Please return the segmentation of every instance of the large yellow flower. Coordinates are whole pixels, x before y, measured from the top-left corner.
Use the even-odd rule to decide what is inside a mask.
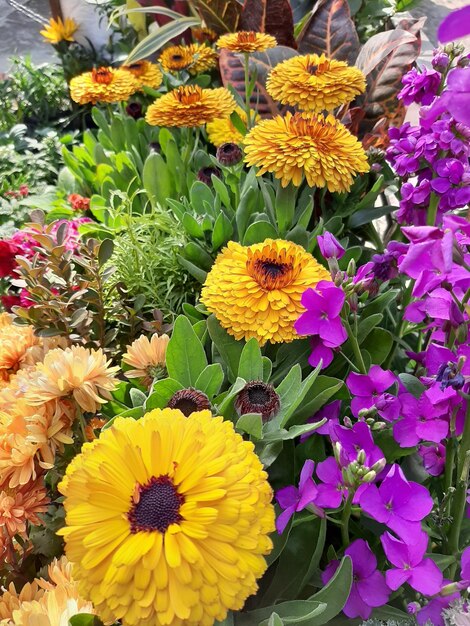
[[[110,362],[101,349],[95,350],[85,348],[81,346],[73,346],[64,350],[58,349],[48,352],[43,362],[38,364],[26,390],[26,400],[32,405],[40,405],[50,400],[66,397],[73,397],[82,410],[95,413],[102,404],[111,398],[111,392],[117,384],[117,379],[113,377],[119,368],[110,366]]]
[[[203,89],[198,86],[181,86],[158,99],[148,107],[146,120],[149,124],[159,126],[193,127],[200,126],[217,118],[228,117],[236,107],[236,103],[233,97],[226,88]]]
[[[44,29],[39,32],[50,44],[57,44],[63,41],[67,41],[71,42],[74,41],[73,35],[78,30],[78,24],[71,18],[67,18],[63,21],[59,16],[57,19],[51,18],[48,24],[44,25]]]
[[[162,74],[157,65],[145,60],[138,61],[130,65],[122,66],[122,69],[131,73],[137,80],[141,86],[147,86],[156,89],[161,85],[163,78]]]
[[[204,44],[203,45],[195,44],[190,44],[188,47],[192,57],[192,61],[188,72],[193,75],[207,71],[213,68],[217,65],[218,55],[214,49]]]
[[[222,35],[216,42],[217,47],[227,49],[234,52],[243,53],[261,52],[267,50],[266,49],[275,47],[277,43],[276,39],[272,36],[268,34],[250,31],[239,31],[239,32]]]
[[[323,111],[331,111],[338,106],[349,102],[364,91],[366,86],[364,74],[357,67],[349,67],[345,62],[327,58],[325,55],[310,54],[303,56],[296,56],[279,63],[269,74],[266,86],[268,93],[283,104],[289,104],[303,110],[319,113]]]
[[[150,384],[162,368],[165,367],[165,359],[167,346],[170,338],[165,334],[159,337],[157,334],[153,334],[150,340],[144,335],[135,340],[131,345],[127,347],[127,351],[123,356],[123,361],[134,368],[125,372],[126,378],[139,378],[143,379],[144,384]]]
[[[224,118],[216,119],[206,125],[206,129],[209,141],[217,147],[225,143],[231,143],[242,144],[244,136],[240,132],[233,124],[229,116]],[[237,106],[235,111],[246,125],[247,119],[246,111],[239,106]],[[255,123],[260,119],[259,115],[254,111],[251,111],[255,118]]]
[[[301,304],[301,295],[309,287],[314,287],[320,280],[331,280],[330,273],[299,245],[286,241],[268,239],[261,243],[246,247],[232,241],[220,253],[206,279],[202,292],[201,300],[210,312],[214,313],[223,328],[237,339],[250,339],[254,336],[262,346],[268,341],[273,343],[288,342],[299,337],[294,328],[294,323],[305,309]]]
[[[110,103],[127,100],[133,94],[141,89],[141,84],[137,78],[130,72],[124,69],[115,69],[108,67],[101,67],[88,72],[83,73],[71,79],[69,86],[72,100],[82,105],[89,103],[105,102]]]
[[[274,528],[274,512],[271,503],[272,491],[253,446],[234,431],[232,423],[211,415],[209,411],[194,413],[187,418],[177,409],[156,409],[139,420],[119,418],[92,443],[87,444],[69,466],[59,489],[65,495],[66,527],[58,532],[65,537],[66,551],[82,594],[93,602],[99,616],[105,621],[121,620],[125,626],[211,626],[215,620],[223,620],[229,609],[240,610],[248,596],[256,592],[258,579],[267,568],[264,557],[273,547],[268,535]]]
[[[308,186],[327,187],[330,192],[344,192],[350,189],[355,174],[369,171],[367,156],[361,144],[354,135],[332,115],[321,116],[297,113],[293,115],[289,112],[284,117],[280,116],[259,122],[245,137],[245,162],[259,167],[258,176],[271,171],[285,188],[291,181],[296,186],[300,185],[305,174]]]

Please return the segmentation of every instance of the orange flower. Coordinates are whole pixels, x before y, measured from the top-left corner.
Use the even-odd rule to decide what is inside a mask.
[[[135,368],[124,373],[127,378],[140,378],[144,380],[144,384],[149,385],[162,369],[165,365],[165,359],[167,346],[170,338],[165,334],[160,337],[155,333],[150,340],[144,335],[135,340],[131,345],[127,347],[127,351],[123,356],[123,362]]]
[[[44,589],[40,588],[37,581],[25,584],[19,593],[16,589],[15,585],[12,581],[8,587],[0,597],[0,624],[7,626],[11,621],[13,617],[13,611],[18,610],[23,602],[30,602],[39,600],[44,594]]]
[[[12,316],[2,317],[2,323],[0,327],[0,370],[9,375],[17,371],[30,348],[40,344],[40,339],[34,335],[34,331],[32,326],[18,326],[12,324]]]
[[[156,89],[161,85],[163,78],[162,74],[157,65],[143,59],[142,61],[138,61],[130,65],[124,66],[121,69],[128,71],[137,79],[141,86],[141,87],[146,86]]]
[[[10,489],[23,485],[37,478],[36,455],[39,449],[38,444],[28,441],[27,436],[28,432],[24,416],[20,414],[13,416],[4,412],[0,412],[0,483],[5,483],[8,479]]]
[[[18,534],[26,538],[26,523],[28,522],[34,525],[39,525],[42,523],[37,514],[47,511],[47,507],[49,502],[42,477],[34,481],[21,486],[15,489],[11,489],[4,485],[0,489],[0,527],[4,526],[11,538]]]
[[[60,559],[54,558],[48,567],[48,581],[43,578],[35,579],[40,587],[45,590],[52,590],[57,586],[68,587],[72,589],[77,589],[77,582],[73,579],[72,570],[73,567],[64,554]]]

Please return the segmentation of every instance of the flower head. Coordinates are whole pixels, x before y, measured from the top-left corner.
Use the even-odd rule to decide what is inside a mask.
[[[439,476],[444,472],[446,456],[446,450],[444,445],[437,443],[439,444],[425,445],[419,445],[417,452],[422,459],[424,468],[429,475],[434,476]]]
[[[37,364],[36,371],[30,381],[26,393],[27,401],[32,405],[39,405],[50,400],[57,398],[72,396],[84,411],[95,413],[111,396],[110,392],[115,388],[117,381],[114,377],[119,368],[112,367],[101,349],[95,350],[90,350],[80,346],[73,346],[64,350],[58,349],[48,352],[43,362]]]
[[[240,162],[243,158],[243,153],[240,147],[235,143],[224,143],[219,146],[217,150],[216,157],[219,163],[224,166],[229,167],[235,165]]]
[[[49,501],[42,478],[25,484],[13,489],[4,485],[0,487],[0,527],[5,527],[8,533],[13,538],[16,534],[26,537],[26,526],[27,522],[33,525],[41,525],[42,523],[37,514],[47,511]]]
[[[146,335],[142,335],[127,347],[127,351],[123,356],[123,362],[134,368],[125,372],[126,378],[141,378],[146,385],[151,383],[152,381],[165,366],[166,349],[170,338],[165,334],[161,336],[153,334],[150,341]]]
[[[13,612],[19,608],[24,603],[28,603],[41,598],[44,594],[44,590],[40,588],[37,581],[33,581],[32,583],[26,583],[18,593],[17,589],[12,581],[0,596],[0,624],[10,624],[13,617]]]
[[[106,102],[110,103],[124,101],[141,88],[141,84],[138,79],[134,77],[132,73],[123,69],[114,69],[110,67],[101,67],[88,72],[83,73],[71,79],[69,87],[72,100],[82,105],[89,103]]]
[[[210,187],[212,187],[212,177],[215,176],[218,178],[222,178],[222,173],[220,169],[214,166],[206,166],[199,169],[197,175],[197,179],[205,184]]]
[[[251,413],[260,413],[264,422],[266,422],[278,413],[280,406],[280,399],[273,386],[262,381],[249,381],[237,395],[234,404],[235,410],[239,416]]]
[[[307,286],[315,285],[321,280],[329,280],[329,272],[300,246],[288,241],[268,239],[261,243],[246,247],[231,241],[218,256],[206,279],[202,292],[202,301],[210,312],[214,313],[222,326],[237,339],[256,337],[261,346],[268,341],[274,343],[291,341],[298,337],[293,324],[300,314],[304,312],[301,297]]]
[[[331,259],[340,259],[345,255],[345,250],[343,247],[334,236],[334,235],[327,231],[325,231],[323,235],[318,236],[317,239],[321,254],[326,260]]]
[[[183,413],[188,418],[192,413],[210,409],[211,407],[209,399],[205,393],[192,388],[188,388],[186,389],[182,389],[175,392],[168,402],[167,407],[173,409],[177,409]]]
[[[296,186],[300,185],[305,175],[308,186],[327,187],[330,192],[341,192],[350,190],[355,174],[369,171],[367,157],[359,141],[333,116],[312,116],[299,113],[293,114],[288,112],[284,117],[280,116],[262,121],[247,134],[244,141],[247,165],[259,167],[258,176],[270,171],[281,183],[284,188],[291,182]]]
[[[365,90],[365,76],[357,67],[350,67],[343,61],[328,58],[324,55],[308,54],[303,56],[294,56],[276,65],[270,73],[266,84],[266,88],[271,97],[285,104],[296,106],[301,110],[310,111],[314,113],[328,112],[343,104],[348,103]]]
[[[69,624],[70,618],[83,613],[90,614],[96,613],[92,603],[77,596],[69,588],[61,586],[57,586],[45,593],[40,599],[22,603],[19,608],[13,611],[13,623],[18,626],[60,626]]]
[[[268,34],[250,31],[239,31],[239,32],[222,35],[216,42],[217,47],[227,49],[233,52],[244,53],[262,52],[269,48],[274,48],[277,44],[276,39],[272,36]]]
[[[214,49],[204,44],[201,45],[197,44],[189,44],[188,49],[191,55],[191,63],[188,69],[189,73],[193,75],[213,69],[217,65],[218,55]]]
[[[148,107],[146,118],[147,122],[152,125],[162,126],[189,127],[200,126],[217,118],[230,116],[236,106],[235,100],[228,90],[222,87],[213,89],[203,89],[198,86],[191,85],[180,87],[164,95]]]
[[[65,496],[66,527],[59,531],[65,538],[67,555],[73,565],[80,592],[91,600],[103,620],[111,622],[121,619],[124,625],[142,626],[152,623],[178,626],[185,623],[211,626],[215,620],[223,621],[229,609],[238,610],[257,588],[256,581],[268,567],[263,556],[273,548],[268,535],[274,528],[274,511],[271,504],[272,492],[253,445],[235,432],[232,423],[205,411],[186,417],[178,410],[164,409],[152,411],[139,420],[120,418],[95,441],[84,446],[82,453],[73,459],[59,488]]]
[[[90,207],[90,198],[84,197],[76,193],[68,195],[67,199],[71,206],[73,210],[78,211],[87,211]]]
[[[206,129],[209,141],[217,147],[227,143],[242,144],[244,137],[234,125],[230,117],[223,117],[225,118],[215,119],[207,124]],[[246,112],[241,107],[237,106],[234,110],[246,126],[247,123],[247,117]],[[259,116],[255,112],[255,120],[259,121]]]
[[[437,71],[428,69],[424,67],[419,70],[413,68],[402,77],[403,88],[396,96],[401,99],[406,106],[416,103],[424,105],[428,105],[432,102],[438,91],[441,81],[441,74]]]
[[[63,21],[61,17],[56,18],[58,19],[51,18],[48,24],[44,25],[44,29],[39,32],[50,44],[58,44],[63,41],[67,41],[71,42],[74,41],[73,35],[78,29],[78,24],[71,18],[67,18]]]
[[[142,86],[147,86],[156,89],[161,85],[163,78],[162,74],[157,65],[145,60],[137,61],[129,65],[122,66],[122,69],[132,74]]]
[[[170,46],[163,50],[159,58],[159,62],[164,70],[168,72],[178,72],[189,68],[193,60],[193,58],[188,46],[173,45],[175,46]]]
[[[351,408],[353,415],[358,416],[360,410],[375,407],[378,409],[378,413],[385,419],[389,421],[397,418],[400,408],[400,402],[396,397],[386,392],[397,380],[395,375],[391,371],[383,370],[379,365],[373,365],[369,370],[368,375],[352,372],[348,375],[346,383],[351,393],[354,397],[351,403]]]

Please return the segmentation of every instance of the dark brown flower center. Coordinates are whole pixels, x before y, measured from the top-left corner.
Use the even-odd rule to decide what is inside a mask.
[[[126,66],[126,69],[131,72],[134,76],[138,77],[145,73],[145,68],[144,61],[138,61],[130,65]]]
[[[94,82],[102,84],[110,84],[113,79],[113,75],[112,71],[108,68],[104,67],[94,68],[92,71],[92,78]]]
[[[171,56],[171,60],[177,62],[182,60],[183,59],[183,55],[181,54],[174,54]]]
[[[262,381],[249,381],[236,397],[234,406],[239,416],[250,413],[260,413],[264,422],[268,421],[272,417],[278,413],[280,406],[280,400],[278,395],[272,386]]]
[[[250,274],[260,286],[267,290],[279,289],[287,285],[292,278],[293,264],[276,260],[271,258],[253,257],[247,262],[247,268]]]
[[[179,409],[188,418],[193,412],[211,409],[210,408],[210,403],[207,395],[195,389],[188,388],[176,392],[169,401],[167,407],[174,409]]]
[[[146,485],[137,485],[136,494],[132,500],[132,507],[128,514],[128,519],[131,524],[131,533],[157,531],[164,533],[171,524],[179,523],[182,519],[180,512],[181,505],[184,503],[184,496],[178,493],[171,479],[168,475],[162,475],[158,477],[152,477]]]
[[[258,405],[265,405],[270,399],[270,394],[268,390],[265,385],[256,384],[251,387],[247,390],[249,401],[252,403]]]

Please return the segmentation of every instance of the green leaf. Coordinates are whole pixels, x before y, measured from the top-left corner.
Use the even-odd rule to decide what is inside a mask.
[[[227,188],[223,181],[217,176],[213,175],[212,178],[213,187],[216,192],[220,197],[221,201],[226,208],[231,209],[231,203],[229,193]]]
[[[404,448],[399,445],[394,438],[391,430],[389,429],[374,432],[374,439],[377,445],[383,452],[387,461],[391,463],[395,462],[398,459],[412,454],[416,451],[415,447]]]
[[[204,182],[196,180],[191,186],[189,199],[192,209],[196,211],[198,214],[203,215],[207,213],[206,206],[214,207],[214,195],[210,188]]]
[[[235,217],[240,240],[243,240],[247,228],[251,217],[256,210],[258,200],[259,192],[257,187],[249,187],[245,193],[241,197],[238,207],[237,206]]]
[[[344,556],[337,570],[326,586],[325,586],[318,592],[309,598],[309,600],[325,603],[327,607],[318,620],[313,622],[311,626],[319,626],[326,624],[342,610],[349,596],[352,582],[352,562],[349,556]]]
[[[155,382],[152,388],[152,392],[147,399],[145,405],[146,412],[158,408],[165,408],[173,395],[178,391],[185,387],[177,381],[170,378],[166,378]]]
[[[425,387],[418,378],[410,374],[406,373],[400,373],[399,377],[401,381],[406,388],[408,392],[412,394],[416,398],[420,398],[425,391]]]
[[[214,626],[234,626],[234,619],[233,614],[230,610],[226,618],[222,621],[221,622],[217,621],[214,624]]]
[[[132,407],[136,408],[137,407],[141,407],[145,405],[147,398],[146,394],[144,393],[140,390],[136,388],[131,388],[129,392],[130,397],[132,405]]]
[[[266,238],[270,238],[274,239],[278,238],[278,234],[275,228],[270,222],[266,221],[256,221],[249,226],[246,231],[245,235],[243,239],[243,245],[248,246],[257,243],[263,242]]]
[[[223,369],[221,363],[214,363],[208,365],[201,373],[197,379],[195,384],[195,388],[203,392],[210,398],[212,398],[218,394],[223,383],[224,377]]]
[[[279,181],[275,202],[275,207],[278,229],[281,236],[291,227],[295,211],[296,201],[296,190],[291,184],[286,187],[282,187]]]
[[[213,314],[207,320],[207,327],[211,338],[224,362],[227,367],[228,371],[229,380],[233,382],[237,376],[240,358],[243,348],[243,344],[237,341],[222,328]]]
[[[351,217],[348,224],[351,229],[357,228],[387,215],[398,209],[399,207],[391,205],[385,205],[375,208],[369,207],[369,208],[361,210],[355,213]]]
[[[448,567],[456,562],[456,558],[452,555],[437,554],[431,553],[427,553],[426,557],[430,558],[437,564],[441,571],[445,571]]]
[[[175,192],[168,166],[160,153],[151,153],[145,161],[142,176],[142,182],[153,207],[160,203],[163,207],[167,205],[166,199],[175,196]]]
[[[71,617],[69,620],[69,626],[103,626],[103,622],[94,614],[81,613]]]
[[[102,266],[110,259],[113,253],[114,249],[114,242],[110,239],[104,239],[101,243],[99,248],[98,257],[99,265]]]
[[[414,624],[415,620],[408,614],[392,606],[385,605],[381,607],[374,609],[372,613],[371,618],[383,621],[396,620],[400,624]]]
[[[196,381],[201,373],[208,364],[204,349],[191,324],[183,314],[176,319],[171,338],[168,344],[166,355],[166,364],[169,377],[175,379],[185,387],[195,386]]]
[[[200,19],[192,17],[181,17],[160,27],[151,33],[141,41],[137,45],[131,52],[125,61],[123,65],[129,65],[146,58],[158,50],[172,39],[177,37],[189,28],[200,25]]]
[[[380,313],[376,313],[367,317],[360,322],[358,328],[357,338],[360,345],[366,338],[375,326],[376,326],[380,323],[384,316]]]
[[[361,320],[369,316],[377,313],[381,313],[388,305],[396,299],[398,292],[395,288],[391,290],[388,290],[380,295],[365,306],[361,313]]]
[[[246,383],[245,379],[237,378],[234,383],[231,389],[215,399],[215,402],[218,406],[218,414],[224,415],[226,410],[229,408],[230,404],[233,399],[245,385]]]
[[[218,216],[215,222],[213,231],[212,236],[212,248],[215,252],[230,239],[233,233],[233,227],[230,221],[225,214],[221,212]]]
[[[256,381],[263,380],[263,362],[260,347],[255,337],[253,337],[244,345],[240,358],[238,372],[238,376],[245,379],[247,381]]]
[[[283,602],[272,606],[244,613],[237,614],[237,626],[255,626],[257,623],[260,626],[267,626],[269,620],[273,612],[282,618],[284,624],[303,624],[306,626],[314,626],[325,623],[323,621],[319,622],[316,621],[326,609],[326,604],[304,600]]]
[[[318,376],[314,384],[306,395],[302,404],[295,412],[295,422],[300,421],[313,415],[319,411],[328,401],[334,395],[344,386],[344,382],[340,379],[326,376]]]
[[[190,236],[195,238],[204,239],[204,232],[200,224],[193,215],[189,213],[185,213],[183,216],[182,223],[186,231]]]
[[[281,399],[281,409],[276,419],[278,426],[282,427],[287,423],[294,413],[297,408],[303,401],[305,397],[314,383],[321,369],[320,365],[312,371],[304,381],[298,384],[299,379],[301,379],[301,366],[297,364],[293,369],[297,369],[297,374],[292,377],[290,385],[295,389],[291,392],[286,389],[286,381],[289,379],[290,373],[278,387],[277,392]]]
[[[261,414],[257,413],[249,413],[241,416],[238,420],[236,424],[236,428],[256,438],[257,439],[261,439],[262,435],[262,427],[263,423]]]
[[[284,623],[277,613],[272,613],[272,614],[267,623],[267,626],[284,626]]]
[[[325,420],[322,421],[293,426],[288,430],[281,428],[271,432],[267,432],[263,437],[263,441],[271,442],[280,440],[284,441],[294,439],[302,435],[313,432],[322,426],[325,422]]]
[[[381,365],[387,357],[393,344],[393,338],[390,332],[382,328],[374,328],[367,338],[361,346],[361,350],[364,349],[370,354],[372,364]]]
[[[194,264],[190,261],[178,254],[177,257],[179,262],[181,266],[188,270],[191,275],[198,280],[201,284],[204,283],[207,277],[207,272]]]

